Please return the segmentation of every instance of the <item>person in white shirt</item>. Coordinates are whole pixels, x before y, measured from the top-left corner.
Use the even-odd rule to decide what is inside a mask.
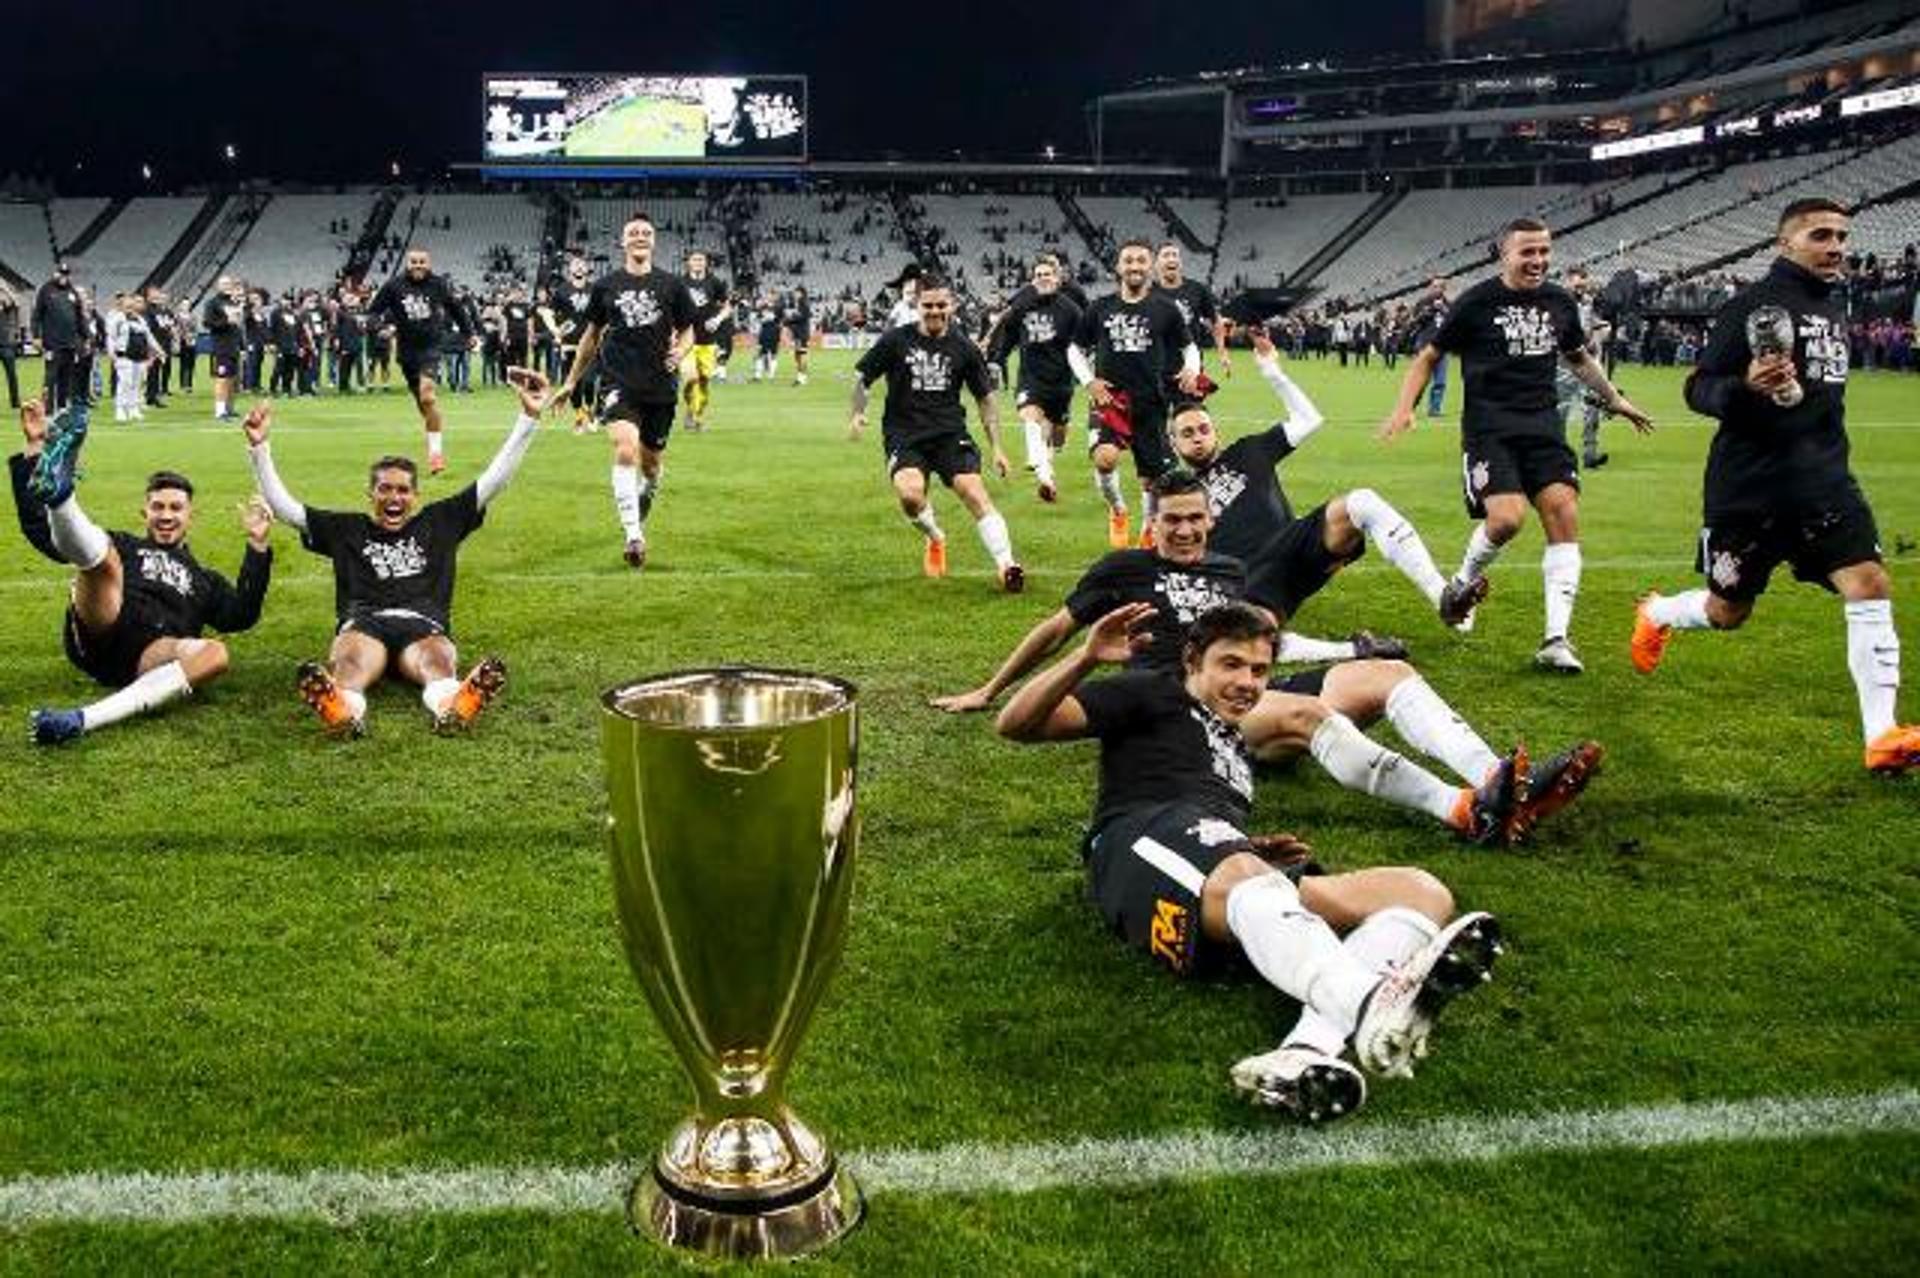
[[[115,420],[121,422],[144,419],[142,404],[147,362],[153,357],[156,342],[144,316],[144,300],[136,294],[121,294],[116,299],[116,305],[106,318],[109,351],[114,361],[114,388]]]

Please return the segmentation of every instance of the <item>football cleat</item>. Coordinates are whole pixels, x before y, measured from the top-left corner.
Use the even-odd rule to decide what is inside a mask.
[[[999,585],[1006,594],[1019,594],[1024,591],[1025,583],[1024,569],[1019,563],[1010,563],[998,570]]]
[[[631,569],[639,570],[644,567],[647,556],[647,543],[643,533],[624,542],[623,559]]]
[[[1237,1092],[1255,1106],[1283,1111],[1303,1124],[1315,1126],[1330,1123],[1360,1110],[1366,1099],[1366,1081],[1361,1071],[1339,1057],[1329,1056],[1309,1047],[1284,1045],[1269,1052],[1243,1059],[1230,1068],[1229,1079]]]
[[[1920,725],[1896,725],[1875,737],[1865,748],[1864,761],[1868,771],[1886,775],[1895,775],[1920,767]]]
[[[44,746],[54,746],[68,743],[80,737],[85,731],[84,715],[80,709],[37,709],[30,713],[30,736],[34,744]]]
[[[330,671],[321,663],[309,662],[298,667],[297,690],[301,698],[319,717],[327,734],[336,737],[358,737],[364,733],[364,722],[355,715],[348,701]]]
[[[1583,466],[1587,469],[1598,469],[1604,467],[1610,459],[1610,454],[1604,453],[1589,454],[1583,458]]]
[[[507,670],[502,659],[490,655],[480,661],[466,677],[441,711],[435,716],[434,727],[437,732],[446,733],[466,729],[503,689],[507,680]]]
[[[1369,631],[1359,630],[1350,634],[1348,638],[1354,650],[1354,659],[1405,660],[1409,655],[1409,648],[1405,640],[1392,636],[1376,635]]]
[[[923,554],[923,574],[930,578],[941,578],[947,576],[947,561],[945,540],[927,540]]]
[[[1490,581],[1484,576],[1477,576],[1469,582],[1461,582],[1457,579],[1448,579],[1437,604],[1438,617],[1445,624],[1458,630],[1471,629],[1474,611],[1490,592]]]
[[[1040,501],[1047,504],[1055,504],[1058,500],[1058,489],[1054,480],[1050,477],[1037,482],[1037,493]]]
[[[1524,802],[1530,787],[1530,762],[1524,745],[1516,745],[1509,755],[1499,761],[1479,786],[1462,788],[1448,823],[1467,841],[1482,846],[1501,844],[1512,846],[1524,838],[1532,823]]]
[[[28,481],[28,492],[48,507],[59,506],[71,498],[78,476],[78,456],[88,434],[88,411],[86,405],[75,402],[53,415],[47,424],[45,444]]]
[[[1156,545],[1156,540],[1152,524],[1150,520],[1144,521],[1139,540],[1139,548],[1150,550],[1154,549]]]
[[[1362,1067],[1384,1076],[1411,1077],[1414,1060],[1425,1057],[1434,1020],[1450,1001],[1490,981],[1494,962],[1503,951],[1497,919],[1483,911],[1465,914],[1441,930],[1424,948],[1386,974],[1364,1002],[1353,1036],[1354,1051]]]
[[[1562,636],[1546,640],[1536,652],[1533,662],[1537,668],[1555,673],[1571,675],[1583,673],[1584,666],[1572,644]]]
[[[1131,543],[1129,512],[1125,510],[1111,510],[1109,517],[1109,544],[1111,549],[1127,549]]]
[[[1634,668],[1642,674],[1651,674],[1659,666],[1672,633],[1672,628],[1655,623],[1648,615],[1648,607],[1661,596],[1651,592],[1636,605],[1635,623],[1630,642],[1631,657]]]
[[[1604,751],[1596,741],[1582,741],[1531,769],[1523,805],[1529,829],[1568,806],[1583,792],[1593,775],[1597,774]]]

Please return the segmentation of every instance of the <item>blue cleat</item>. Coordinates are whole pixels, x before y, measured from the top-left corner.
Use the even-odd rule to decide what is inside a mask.
[[[49,420],[45,445],[28,482],[28,491],[48,507],[61,505],[72,497],[78,473],[78,456],[88,432],[88,412],[83,404],[73,403]]]
[[[85,729],[83,712],[79,710],[39,709],[30,714],[31,736],[35,745],[54,746],[68,743],[80,737]]]

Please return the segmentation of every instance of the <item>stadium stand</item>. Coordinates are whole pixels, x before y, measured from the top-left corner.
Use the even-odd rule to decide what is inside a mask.
[[[226,269],[275,296],[290,288],[314,287],[332,281],[345,266],[352,245],[359,234],[378,195],[370,190],[342,194],[280,194],[269,204]]]
[[[85,252],[72,258],[77,277],[95,289],[98,297],[139,288],[201,209],[202,199],[154,197],[135,199]],[[85,227],[90,220],[76,220],[78,201],[58,201],[53,218],[57,228],[65,224]],[[62,244],[68,240],[63,230]]]

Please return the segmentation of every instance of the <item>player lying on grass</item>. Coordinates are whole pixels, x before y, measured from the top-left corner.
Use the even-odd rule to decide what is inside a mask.
[[[1316,660],[1335,647],[1353,659],[1277,679],[1267,692],[1264,720],[1272,732],[1263,753],[1270,761],[1309,753],[1341,785],[1432,816],[1474,843],[1515,842],[1583,791],[1601,756],[1599,746],[1583,742],[1532,770],[1521,747],[1501,759],[1408,662],[1394,659],[1405,647],[1361,633],[1346,645],[1310,640]],[[1048,658],[1081,629],[1120,607],[1142,604],[1153,610],[1139,622],[1145,640],[1129,660],[1135,668],[1170,672],[1179,669],[1186,627],[1209,610],[1243,600],[1248,586],[1240,561],[1209,551],[1211,519],[1207,497],[1193,476],[1178,471],[1156,480],[1155,548],[1109,552],[1084,575],[1063,606],[1029,631],[988,682],[969,692],[936,699],[933,705],[951,712],[979,711]],[[1360,727],[1386,718],[1408,743],[1455,771],[1465,783],[1452,784],[1365,736]],[[1280,636],[1279,659],[1286,659],[1287,635]]]
[[[541,374],[515,366],[507,374],[518,393],[522,410],[505,442],[477,480],[453,495],[417,510],[418,472],[410,458],[386,455],[371,465],[369,481],[370,514],[320,510],[300,503],[285,489],[270,453],[271,404],[258,404],[243,422],[252,466],[262,494],[278,518],[301,531],[304,547],[333,561],[337,625],[327,664],[307,663],[299,669],[298,690],[331,734],[358,736],[365,728],[366,690],[390,671],[422,689],[421,698],[438,731],[468,726],[505,685],[506,669],[500,658],[489,655],[459,680],[450,618],[459,545],[483,523],[486,508],[513,476],[536,432],[548,385]]]
[[[1130,604],[1103,615],[1077,649],[1021,688],[998,717],[1000,735],[1025,743],[1095,738],[1100,744],[1100,784],[1083,851],[1096,904],[1112,929],[1181,976],[1197,975],[1237,955],[1304,1009],[1278,1048],[1243,1059],[1229,1071],[1233,1086],[1256,1104],[1283,1109],[1306,1123],[1323,1123],[1355,1111],[1366,1098],[1365,1075],[1342,1057],[1349,1044],[1361,1067],[1380,1075],[1407,1076],[1426,1049],[1434,1018],[1450,999],[1485,982],[1500,950],[1498,924],[1484,912],[1454,917],[1452,894],[1424,870],[1395,866],[1327,876],[1310,859],[1309,847],[1292,835],[1249,836],[1255,759],[1288,733],[1265,692],[1278,632],[1259,610],[1234,603],[1203,613],[1187,631],[1178,670],[1136,670],[1088,681],[1102,665],[1127,663],[1151,638],[1149,604]]]
[[[32,740],[43,745],[60,744],[185,696],[226,672],[230,658],[224,642],[200,637],[207,627],[229,634],[250,629],[259,618],[271,572],[271,515],[257,497],[240,508],[248,542],[236,585],[199,564],[186,543],[193,518],[193,487],[185,476],[166,470],[148,477],[141,535],[102,530],[89,519],[75,495],[78,456],[87,433],[86,405],[73,403],[47,424],[40,399],[29,399],[22,410],[23,451],[8,458],[16,507],[23,536],[45,556],[76,568],[62,634],[69,662],[114,692],[82,708],[35,710],[30,717]]]

